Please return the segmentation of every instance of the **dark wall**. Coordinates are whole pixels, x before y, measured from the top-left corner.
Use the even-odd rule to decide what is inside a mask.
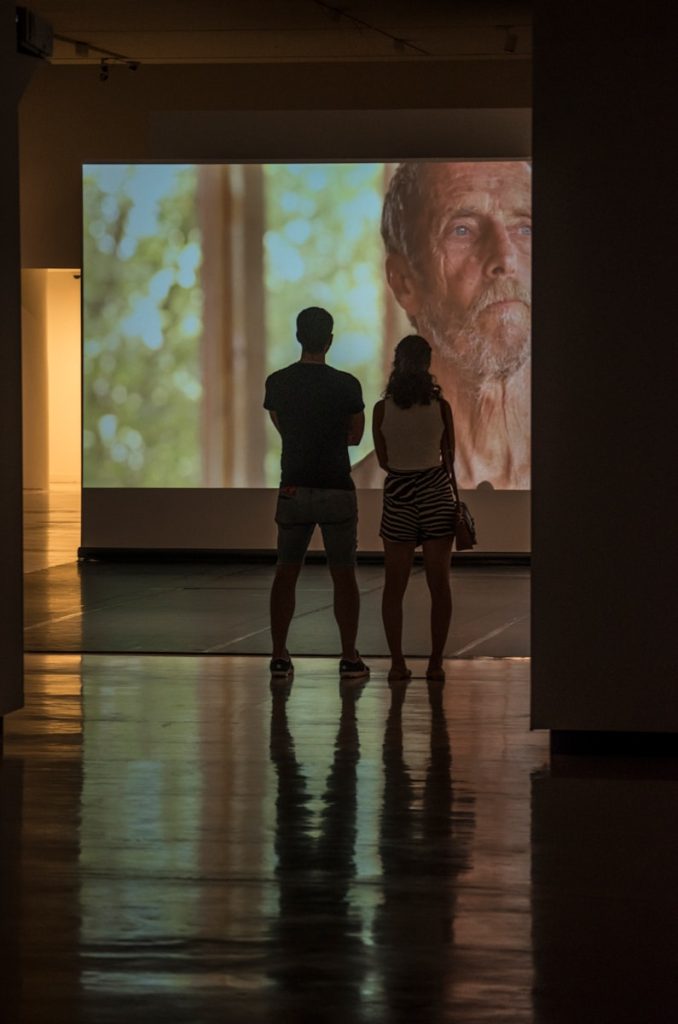
[[[34,68],[35,61],[15,55],[16,35],[14,6],[2,4],[0,8],[0,124],[2,128],[2,145],[0,153],[0,300],[2,311],[0,334],[2,365],[0,376],[0,646],[0,716],[21,706],[23,702],[22,509],[21,337],[20,291],[18,123],[17,108],[19,98]]]
[[[113,65],[108,82],[99,82],[97,66],[76,67],[42,66],[21,103],[21,170],[22,258],[24,267],[71,267],[80,265],[81,211],[81,163],[91,161],[153,159],[153,131],[164,113],[238,111],[415,110],[529,108],[531,101],[531,71],[529,61],[407,62],[397,66],[389,63],[244,65],[142,66],[135,72]]]
[[[533,377],[533,725],[555,729],[678,731],[678,710],[675,590],[678,569],[676,515],[676,255],[675,235],[676,173],[666,145],[675,132],[675,63],[669,18],[619,18],[608,5],[589,5],[579,29],[571,8],[540,2],[536,10],[534,106],[533,113],[535,215]]]

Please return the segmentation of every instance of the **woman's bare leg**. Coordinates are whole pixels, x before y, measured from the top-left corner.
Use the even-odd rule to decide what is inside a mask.
[[[422,544],[426,577],[431,597],[431,651],[428,672],[442,671],[443,657],[452,615],[452,598],[449,577],[453,536],[425,540]]]
[[[404,676],[408,671],[402,649],[403,614],[402,610],[403,600],[410,574],[415,548],[414,542],[402,543],[384,540],[385,564],[385,580],[382,598],[382,615],[385,633],[392,661],[391,674]]]

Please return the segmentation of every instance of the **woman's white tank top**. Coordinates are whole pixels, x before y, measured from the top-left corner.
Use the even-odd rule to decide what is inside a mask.
[[[398,471],[416,471],[432,468],[441,464],[441,440],[444,431],[440,402],[434,398],[429,405],[414,405],[406,409],[401,408],[388,396],[384,402],[384,414],[381,429],[386,443],[388,467]]]

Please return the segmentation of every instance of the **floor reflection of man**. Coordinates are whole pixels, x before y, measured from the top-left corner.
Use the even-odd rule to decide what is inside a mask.
[[[271,1019],[297,1024],[335,1022],[358,1024],[363,1020],[361,988],[367,963],[361,910],[350,891],[355,875],[357,772],[360,750],[355,704],[365,683],[342,684],[341,713],[332,763],[327,777],[318,829],[310,805],[311,797],[302,766],[298,762],[287,716],[287,700],[292,684],[272,683],[270,754],[277,776],[277,791],[274,846],[277,859],[276,873],[279,897],[278,913],[272,927],[269,975],[276,985],[271,998]]]
[[[374,924],[375,950],[383,985],[384,1019],[419,1024],[447,1020],[446,1009],[454,979],[453,926],[456,899],[455,882],[457,875],[469,866],[469,845],[474,823],[473,807],[468,803],[462,811],[455,805],[451,772],[452,753],[442,701],[443,691],[439,683],[429,683],[430,723],[430,751],[423,787],[420,791],[403,756],[402,710],[408,683],[391,685],[391,702],[383,742],[384,788],[379,845],[383,873],[382,899]]]

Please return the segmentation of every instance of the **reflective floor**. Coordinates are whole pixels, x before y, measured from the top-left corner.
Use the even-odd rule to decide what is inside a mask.
[[[267,672],[269,567],[103,566],[82,572],[74,562],[80,507],[74,494],[34,495],[26,500],[27,646],[39,652],[27,656],[26,708],[6,719],[0,778],[0,1020],[4,1024],[306,1024],[673,1024],[678,1018],[678,765],[669,759],[548,758],[548,736],[529,732],[529,573],[513,569],[453,572],[457,603],[445,687],[426,685],[423,661],[412,660],[415,677],[407,686],[388,687],[385,660],[372,656],[370,682],[340,686],[334,659],[297,657],[293,684],[272,686]],[[337,645],[325,569],[309,565],[300,584],[298,651],[318,654]],[[384,653],[378,608],[382,569],[361,567],[363,652]],[[407,651],[425,653],[428,625],[423,578],[415,572],[409,592]],[[212,657],[71,654],[101,648],[203,652]]]
[[[269,592],[274,570],[272,564],[236,564],[200,562],[151,563],[77,562],[80,521],[80,490],[64,488],[50,492],[24,492],[25,649],[35,653],[155,653],[268,655],[270,645]],[[518,566],[476,566],[454,564],[452,574],[455,611],[446,650],[448,658],[527,657],[530,653],[529,617],[530,569]],[[319,656],[335,650],[338,642],[330,574],[325,565],[307,564],[298,582],[296,615],[290,630],[290,646],[296,655]],[[359,565],[357,575],[362,599],[358,645],[363,656],[382,657],[388,654],[381,619],[382,565]],[[404,646],[410,654],[424,657],[429,653],[429,599],[422,564],[415,564],[405,600]]]
[[[81,513],[81,491],[79,485],[54,485],[50,491],[38,490],[23,490],[24,572],[31,573],[68,562],[75,562],[80,541]]]
[[[375,661],[369,683],[340,686],[334,660],[301,659],[292,685],[271,684],[263,657],[27,656],[27,706],[5,721],[5,748],[0,770],[0,929],[4,1021],[10,1024],[141,1022],[461,1022],[671,1024],[678,1008],[676,963],[678,775],[672,763],[563,760],[548,767],[546,734],[528,732],[528,661],[520,660],[449,661],[446,686],[426,684],[419,661],[409,686],[388,687],[385,661]]]
[[[148,564],[69,563],[29,573],[25,577],[25,649],[45,653],[95,653],[270,654],[269,594],[274,572],[274,565],[186,563]],[[447,657],[529,657],[529,569],[506,566],[464,567],[451,569],[455,611],[446,649]],[[289,645],[295,655],[317,656],[337,650],[338,634],[333,612],[332,580],[325,564],[305,564],[298,583],[296,611],[290,630]],[[384,576],[383,565],[358,565],[357,574],[361,603],[358,645],[362,655],[382,657],[388,654],[381,618],[381,598]],[[414,566],[404,602],[404,645],[410,655],[427,656],[430,647],[429,596],[422,565]]]

